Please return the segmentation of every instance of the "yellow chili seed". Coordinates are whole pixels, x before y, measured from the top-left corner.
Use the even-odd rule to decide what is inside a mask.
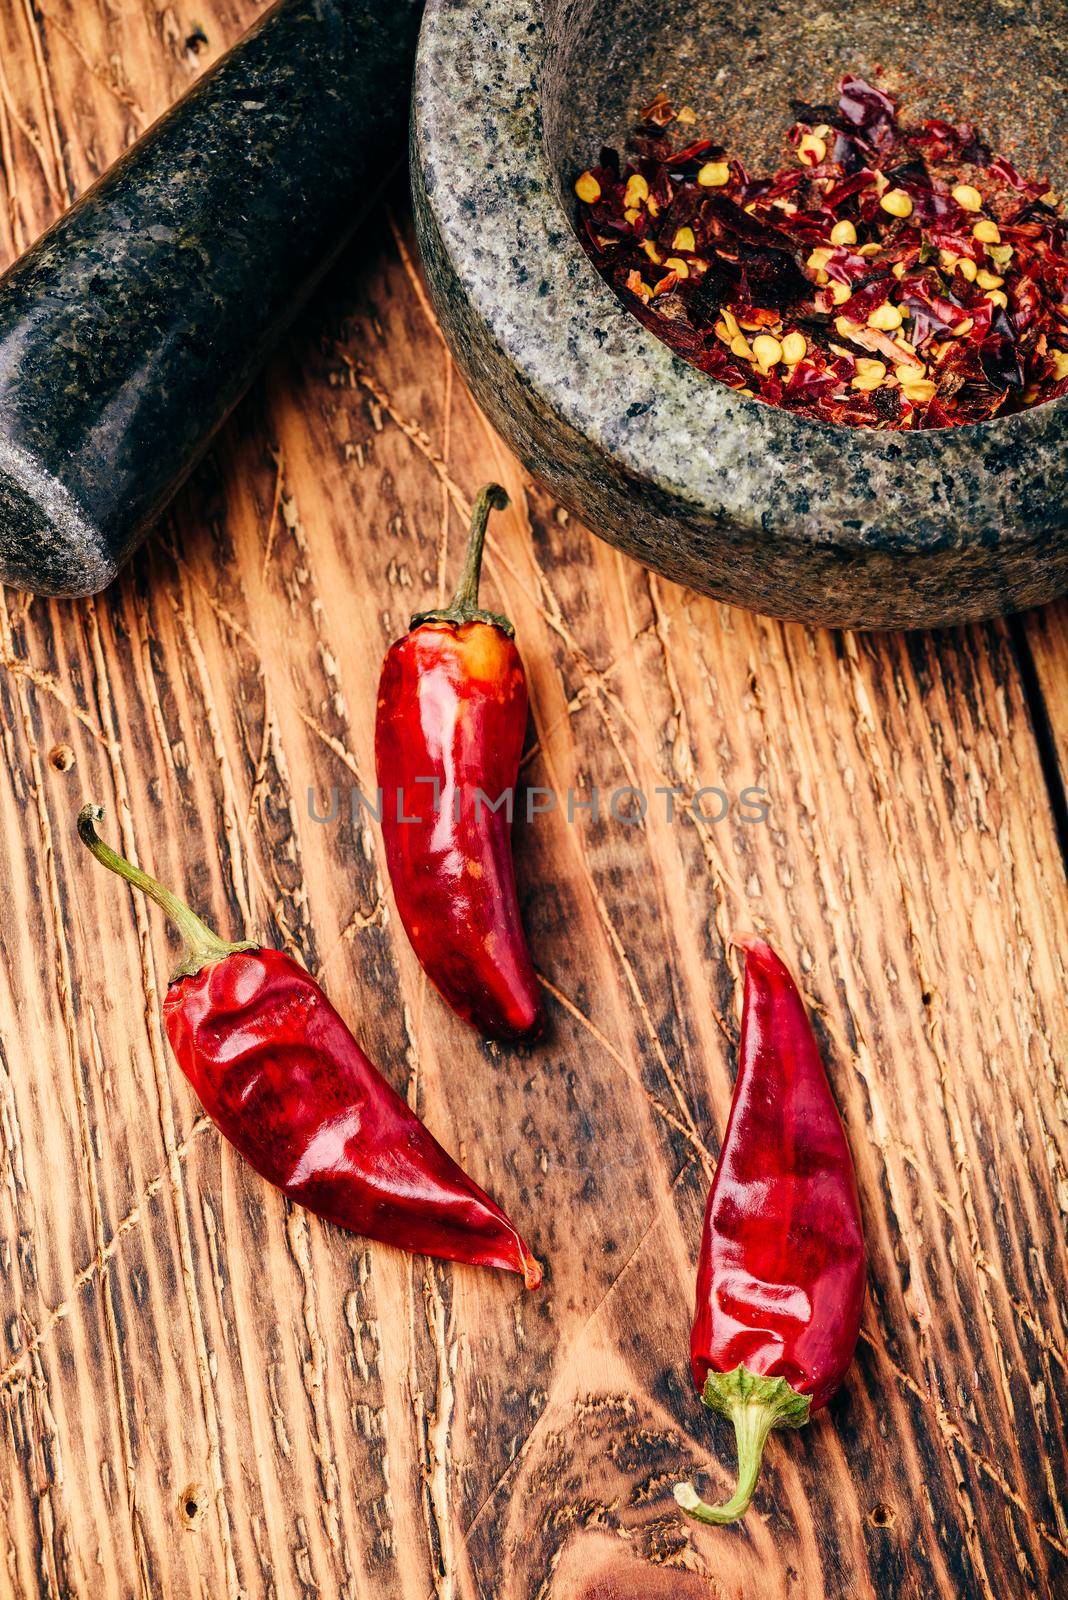
[[[647,239],[642,241],[642,248],[650,260],[655,264],[662,264],[663,259],[652,240]]]
[[[717,320],[714,326],[714,332],[717,338],[729,346],[732,336],[727,327],[725,322],[721,319]]]
[[[913,346],[901,335],[892,341],[895,346],[907,359],[911,357],[916,357],[916,353]]]
[[[902,390],[908,400],[915,404],[923,404],[933,399],[937,391],[936,383],[928,379],[918,379],[902,385]]]
[[[691,253],[696,249],[694,232],[689,226],[679,227],[674,236],[673,245],[674,250],[684,250]]]
[[[650,195],[646,203],[648,212],[651,217],[655,219],[659,214],[659,206],[655,196]]]
[[[632,225],[637,222],[640,212],[636,207],[627,207],[624,211],[624,217],[627,223]]]
[[[974,186],[966,184],[959,184],[952,189],[952,196],[963,209],[970,212],[978,212],[982,205],[982,194]]]
[[[1068,352],[1055,348],[1050,348],[1048,353],[1053,362],[1055,381],[1059,382],[1068,377]]]
[[[601,192],[600,184],[589,170],[583,172],[576,181],[574,186],[577,197],[586,204],[593,204],[600,198]]]
[[[738,322],[731,311],[725,308],[722,312],[722,318],[728,328],[731,338],[737,337],[740,331]]]
[[[903,363],[895,365],[895,374],[902,386],[906,387],[925,378],[926,370],[922,363],[918,365]]]
[[[974,277],[980,288],[987,290],[1001,288],[1004,282],[1004,278],[983,268],[978,270]]]
[[[975,281],[978,275],[981,281],[982,274],[974,261],[967,257],[961,257],[956,264],[956,270],[966,281],[971,282]]]
[[[940,265],[947,271],[952,271],[960,258],[955,252],[947,249],[940,249],[939,252]]]
[[[742,359],[753,360],[753,352],[744,336],[740,333],[731,339],[730,347],[731,353]]]
[[[907,269],[905,261],[898,261],[892,268],[893,275],[900,280],[904,276]]]
[[[718,187],[726,185],[730,179],[730,172],[729,165],[724,162],[707,162],[699,170],[697,176],[698,184],[705,187]]]
[[[689,268],[687,262],[680,257],[672,256],[667,259],[666,264],[680,278],[685,279],[689,277]]]
[[[997,225],[992,219],[982,218],[973,227],[972,231],[974,239],[985,244],[1000,244],[1001,236]]]
[[[866,357],[857,357],[855,362],[856,368],[856,374],[851,381],[853,387],[870,390],[880,385],[886,376],[887,370],[885,363],[877,359]]]
[[[891,215],[900,218],[906,218],[911,215],[913,208],[912,201],[906,192],[900,189],[891,189],[881,196],[880,204],[883,209]]]
[[[807,347],[805,338],[803,334],[796,330],[787,334],[782,341],[782,358],[788,365],[795,365],[805,356]]]
[[[835,318],[835,327],[837,332],[843,337],[851,337],[860,331],[860,324],[843,315]]]
[[[624,205],[629,208],[636,208],[644,201],[648,199],[649,193],[648,182],[642,174],[634,173],[627,181],[624,193]]]
[[[782,346],[779,340],[770,334],[760,334],[753,341],[752,350],[762,371],[767,371],[781,360],[783,355]]]
[[[829,236],[831,244],[835,246],[846,246],[857,243],[857,236],[856,229],[853,223],[847,219],[842,219],[834,225]]]
[[[868,317],[868,325],[879,331],[888,332],[896,331],[903,324],[902,310],[888,302],[884,302],[870,313]]]
[[[959,338],[964,337],[971,332],[974,326],[974,319],[970,317],[966,318],[952,330],[953,336]]]
[[[806,264],[812,270],[822,269],[830,258],[831,250],[825,247],[818,247],[813,249],[808,258]]]
[[[1009,245],[1000,245],[996,246],[989,246],[986,253],[993,262],[998,271],[1003,272],[1007,269],[1013,259],[1013,247]]]
[[[850,299],[852,291],[849,285],[837,282],[834,282],[831,286],[831,298],[834,305],[843,305]]]
[[[818,165],[825,160],[827,152],[826,140],[816,132],[803,135],[798,144],[798,154],[801,161],[810,166]]]
[[[858,247],[856,253],[864,257],[871,257],[879,254],[882,248],[881,244],[877,242],[871,242]]]
[[[1007,297],[1001,289],[993,289],[986,293],[985,298],[994,305],[1002,308],[1006,308],[1008,304]]]
[[[693,125],[696,121],[696,114],[692,107],[685,105],[679,109],[677,116],[677,121],[682,124],[687,125]]]

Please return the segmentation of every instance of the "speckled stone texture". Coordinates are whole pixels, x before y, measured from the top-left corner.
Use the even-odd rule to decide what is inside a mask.
[[[792,98],[825,99],[844,70],[872,73],[881,63],[907,114],[971,116],[1011,154],[1065,192],[1068,182],[1063,96],[1068,50],[1068,6],[1048,0],[1030,4],[867,0],[827,9],[803,3],[696,6],[676,0],[428,0],[417,61],[412,136],[416,220],[431,290],[452,348],[480,403],[535,475],[596,531],[650,566],[702,591],[780,617],[848,627],[929,626],[972,619],[1040,602],[1068,589],[1068,511],[1065,506],[1068,399],[987,424],[923,434],[882,433],[818,425],[733,393],[679,360],[629,315],[592,267],[574,235],[571,183],[609,135],[622,143],[639,107],[663,87],[755,166],[775,160]]]
[[[0,281],[0,578],[45,593],[86,594],[104,586],[174,494],[315,284],[355,228],[404,145],[420,0],[283,0]]]

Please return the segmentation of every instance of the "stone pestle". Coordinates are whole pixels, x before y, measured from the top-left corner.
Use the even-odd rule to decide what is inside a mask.
[[[281,0],[0,279],[0,579],[32,592],[71,595],[94,593],[107,584],[172,498],[313,288],[354,231],[403,148],[421,0]]]

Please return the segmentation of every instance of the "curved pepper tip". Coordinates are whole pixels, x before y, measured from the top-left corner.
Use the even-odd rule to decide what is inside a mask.
[[[792,984],[794,980],[789,969],[769,942],[758,934],[749,932],[732,935],[728,942],[745,955],[747,965],[751,962],[766,972],[785,974]]]
[[[544,1275],[543,1269],[539,1261],[532,1255],[524,1244],[520,1240],[520,1255],[521,1269],[525,1286],[529,1290],[534,1290],[541,1285]]]
[[[529,1000],[521,998],[513,1001],[510,1013],[506,1018],[482,1018],[480,1024],[483,1032],[492,1037],[496,1037],[505,1042],[532,1042],[543,1034],[546,1023],[546,1013],[538,995]]]

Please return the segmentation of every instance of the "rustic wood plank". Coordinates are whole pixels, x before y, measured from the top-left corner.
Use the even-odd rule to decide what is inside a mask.
[[[1033,731],[1036,683],[1064,766],[1065,608],[945,635],[841,638],[732,612],[652,577],[579,529],[524,475],[475,411],[454,374],[412,264],[403,188],[399,184],[151,544],[108,594],[91,603],[50,603],[9,593],[0,612],[2,919],[0,926],[0,1444],[1,1596],[308,1596],[589,1600],[647,1597],[1053,1596],[1068,1582],[1064,1060],[1068,910],[1046,759]],[[83,859],[71,823],[85,794],[105,801],[113,834],[228,929],[264,932],[317,971],[394,1083],[526,1225],[550,1268],[545,1292],[369,1247],[290,1209],[223,1148],[168,1056],[157,1016],[172,950],[156,918]],[[713,1532],[682,1524],[669,1495],[679,1469],[725,1486],[730,1444],[693,1395],[684,1358],[701,1209],[729,1101],[740,996],[724,939],[746,925],[767,931],[802,972],[857,1158],[873,1267],[857,1369],[825,1420],[770,1450],[768,1476],[744,1530]],[[442,593],[455,568],[467,501],[485,476],[500,476],[514,498],[490,539],[488,593],[514,617],[533,687],[525,782],[581,801],[632,784],[651,796],[638,827],[561,808],[516,827],[522,893],[552,1016],[549,1037],[533,1051],[481,1046],[430,993],[395,921],[376,828],[345,809],[352,787],[373,790],[372,709],[380,656],[415,604]],[[0,247],[8,259],[256,14],[255,4],[205,0],[197,11],[17,0],[0,13]],[[717,784],[735,800],[724,821],[692,813],[695,791]],[[744,821],[736,796],[749,784],[769,794],[768,821]],[[1020,626],[1034,660],[1034,684],[1020,671]]]

